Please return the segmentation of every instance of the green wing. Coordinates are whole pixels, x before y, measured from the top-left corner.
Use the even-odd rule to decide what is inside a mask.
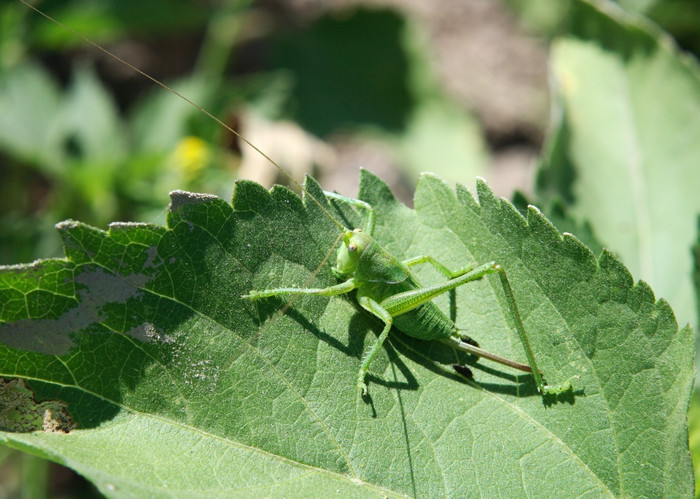
[[[410,273],[408,269],[375,241],[373,240],[369,246],[364,250],[358,261],[355,273],[355,277],[363,281],[370,282],[381,282],[391,284],[396,284],[404,281],[410,277]]]

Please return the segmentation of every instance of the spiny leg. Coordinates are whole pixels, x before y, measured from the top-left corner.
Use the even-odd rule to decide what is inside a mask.
[[[381,304],[393,317],[407,312],[419,306],[423,305],[437,296],[469,282],[483,278],[487,274],[495,272],[493,261],[471,270],[465,269],[457,272],[465,272],[461,276],[433,286],[417,289],[393,295],[382,301]],[[525,372],[531,372],[530,366],[493,354],[480,348],[476,342],[467,336],[459,333],[444,340],[453,346],[472,354],[489,359]],[[422,261],[428,261],[428,258],[421,258]]]
[[[366,296],[358,296],[358,301],[363,308],[377,317],[384,322],[384,328],[376,341],[371,347],[363,356],[357,380],[357,387],[361,390],[363,395],[367,395],[367,386],[365,382],[366,373],[372,360],[381,347],[388,336],[392,326],[393,322],[392,316],[378,303],[373,299]]]
[[[358,301],[363,308],[384,322],[384,328],[376,341],[372,346],[363,356],[357,379],[357,387],[362,390],[363,395],[367,395],[367,387],[364,381],[371,361],[382,346],[387,337],[392,326],[393,321],[391,315],[385,310],[374,300],[365,296],[359,296]],[[301,294],[310,295],[333,296],[350,292],[357,287],[353,278],[334,286],[323,288],[280,288],[257,291],[254,290],[243,296],[254,301],[259,299],[276,296],[303,295]]]
[[[539,391],[544,395],[549,394],[558,394],[566,392],[572,389],[572,381],[579,376],[574,376],[559,385],[547,385],[539,370],[525,330],[517,304],[515,300],[514,294],[506,273],[502,266],[494,263],[493,270],[499,274],[500,280],[514,321],[530,367]]]
[[[357,387],[361,390],[363,395],[367,395],[367,387],[364,380],[370,364],[372,360],[387,338],[393,322],[391,315],[385,310],[374,300],[365,296],[359,296],[358,301],[363,308],[377,317],[384,322],[384,328],[376,341],[372,346],[363,356],[357,379]],[[334,286],[326,288],[309,288],[305,289],[297,288],[281,288],[258,291],[252,291],[242,297],[254,300],[275,296],[301,295],[302,294],[311,295],[332,296],[347,293],[356,288],[354,278]]]
[[[514,322],[528,361],[528,366],[497,356],[476,348],[470,349],[472,353],[489,358],[497,362],[526,371],[532,372],[539,391],[543,394],[556,394],[565,392],[571,389],[572,378],[559,385],[547,385],[544,380],[537,366],[511,287],[504,269],[493,261],[475,268],[469,272],[440,284],[396,294],[382,301],[381,306],[388,311],[391,316],[395,316],[413,309],[431,300],[437,296],[464,284],[481,278],[488,274],[498,273]],[[446,341],[455,342],[451,338]]]
[[[452,346],[470,354],[483,358],[485,358],[527,373],[531,373],[532,369],[529,365],[514,361],[487,351],[480,348],[476,342],[469,342],[457,337],[452,336],[444,340]]]
[[[395,294],[386,298],[381,304],[392,316],[395,316],[412,310],[432,300],[436,297],[469,282],[480,279],[487,274],[494,272],[494,261],[480,266],[460,276],[441,283]]]
[[[430,264],[448,278],[450,279],[458,277],[467,273],[474,269],[474,265],[468,265],[456,271],[452,271],[446,266],[439,262],[431,256],[425,255],[411,258],[402,262],[402,263],[408,267],[426,263]],[[456,299],[456,290],[454,289],[449,290],[450,314],[450,319],[452,322],[456,322],[456,312],[457,308]],[[471,345],[478,347],[480,345],[474,339],[465,334],[460,334],[460,338],[465,342]]]

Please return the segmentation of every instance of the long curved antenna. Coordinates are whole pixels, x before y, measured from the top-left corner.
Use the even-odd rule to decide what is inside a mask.
[[[276,168],[297,187],[313,200],[313,201],[339,229],[342,232],[349,230],[341,225],[330,213],[319,200],[312,195],[291,175],[259,148],[246,138],[201,106],[169,86],[96,43],[80,33],[50,16],[32,5],[25,0],[19,0],[26,6],[42,16],[56,24],[117,61],[166,90],[171,92],[204,114],[252,148]]]
[[[19,0],[25,5],[45,18],[56,24],[97,49],[103,53],[113,58],[127,67],[164,89],[174,94],[201,112],[244,142],[264,158],[310,198],[333,223],[340,229],[340,233],[320,263],[303,285],[302,289],[307,287],[326,264],[342,237],[348,230],[325,208],[321,202],[306,189],[292,176],[258,147],[235,130],[201,106],[169,86],[96,43],[30,4],[25,0]],[[331,197],[336,198],[342,198],[347,201],[354,201],[369,210],[368,228],[374,226],[374,216],[372,208],[366,203],[341,196],[333,193]],[[296,296],[290,300],[276,313],[274,317],[283,316],[300,296]]]

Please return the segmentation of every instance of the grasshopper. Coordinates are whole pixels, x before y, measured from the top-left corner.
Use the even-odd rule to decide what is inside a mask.
[[[429,255],[418,256],[401,261],[380,245],[373,237],[375,222],[374,208],[366,202],[325,191],[326,197],[366,211],[367,219],[364,229],[351,229],[343,228],[335,266],[332,271],[340,283],[326,288],[280,288],[252,291],[243,298],[258,300],[271,297],[308,295],[335,296],[356,291],[357,301],[362,308],[383,322],[384,326],[377,340],[362,357],[356,383],[363,396],[368,394],[365,378],[372,360],[381,348],[393,327],[407,335],[420,340],[439,340],[468,353],[532,374],[539,392],[543,395],[556,395],[572,390],[571,379],[557,385],[548,385],[537,366],[506,271],[494,261],[476,266],[468,266],[453,272]],[[466,283],[478,280],[492,273],[498,274],[514,322],[528,362],[524,364],[496,355],[480,348],[477,342],[460,332],[455,323],[442,312],[431,300]],[[446,282],[422,288],[409,267],[426,263],[433,266],[448,278]],[[462,366],[454,366],[457,371],[468,376],[470,372]]]
[[[543,396],[560,394],[572,390],[572,377],[558,385],[548,385],[538,368],[505,269],[494,261],[453,271],[427,254],[401,261],[384,248],[374,239],[375,215],[373,207],[366,202],[325,191],[325,197],[367,212],[367,217],[364,229],[349,229],[343,226],[324,206],[277,163],[247,139],[196,103],[158,80],[34,7],[24,0],[19,0],[25,5],[146,78],[190,104],[251,147],[309,197],[339,229],[341,244],[337,251],[336,266],[331,269],[340,283],[324,288],[280,288],[251,291],[242,297],[254,301],[271,297],[308,295],[335,296],[356,291],[357,301],[363,309],[383,322],[383,328],[377,340],[362,357],[356,383],[359,392],[367,396],[366,376],[372,361],[381,348],[393,327],[411,337],[426,341],[439,340],[468,353],[532,374],[538,390]],[[527,364],[520,363],[489,352],[480,348],[477,342],[461,332],[454,323],[431,301],[436,297],[469,282],[475,281],[493,273],[498,274],[508,307],[527,358]],[[445,282],[423,288],[410,269],[414,266],[428,263],[448,278]],[[454,365],[455,371],[470,377],[470,371],[464,366]]]

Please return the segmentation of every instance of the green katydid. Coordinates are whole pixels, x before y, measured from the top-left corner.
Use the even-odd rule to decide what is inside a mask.
[[[375,221],[374,209],[368,203],[330,192],[324,192],[328,198],[365,210],[368,214],[364,230],[343,228],[341,245],[338,249],[336,265],[332,270],[341,283],[325,288],[277,288],[258,291],[254,290],[243,297],[255,300],[277,296],[311,295],[336,296],[356,290],[357,300],[362,308],[382,321],[385,325],[377,340],[363,356],[357,378],[357,386],[365,396],[367,391],[365,378],[372,360],[382,346],[393,326],[409,336],[422,340],[440,340],[468,353],[489,359],[525,372],[531,372],[541,395],[558,394],[572,390],[571,379],[559,385],[548,385],[542,376],[535,359],[505,269],[494,261],[477,266],[468,266],[453,272],[430,256],[424,255],[400,261],[380,245],[373,237]],[[493,272],[498,274],[514,322],[528,361],[525,365],[482,350],[474,340],[460,332],[457,327],[431,300],[466,283],[480,279]],[[416,277],[410,272],[410,267],[426,263],[431,264],[449,279],[445,282],[427,287],[420,286]],[[464,369],[456,369],[464,375]]]
[[[367,215],[365,228],[350,230],[337,221],[321,203],[294,179],[291,175],[251,142],[203,108],[183,95],[29,4],[24,0],[19,0],[27,6],[148,79],[179,97],[215,121],[259,153],[311,199],[340,230],[342,242],[337,252],[337,261],[333,271],[341,283],[324,288],[280,288],[252,291],[243,297],[254,300],[277,296],[311,295],[334,296],[356,291],[358,302],[362,308],[382,321],[384,326],[377,340],[363,356],[357,376],[357,386],[364,394],[368,393],[365,378],[372,360],[381,348],[393,326],[407,335],[422,340],[440,340],[456,348],[532,374],[541,395],[558,394],[572,390],[571,379],[557,385],[547,385],[536,363],[505,269],[496,262],[466,267],[453,272],[430,256],[424,255],[402,261],[392,255],[373,238],[375,222],[374,208],[365,202],[329,192],[324,193],[329,198],[365,211]],[[457,327],[432,301],[436,297],[469,282],[478,280],[491,273],[497,273],[513,320],[527,358],[527,364],[516,362],[481,349],[475,341],[460,332]],[[424,263],[432,265],[449,279],[445,282],[423,288],[409,268]],[[455,365],[457,372],[468,375],[468,369]]]

